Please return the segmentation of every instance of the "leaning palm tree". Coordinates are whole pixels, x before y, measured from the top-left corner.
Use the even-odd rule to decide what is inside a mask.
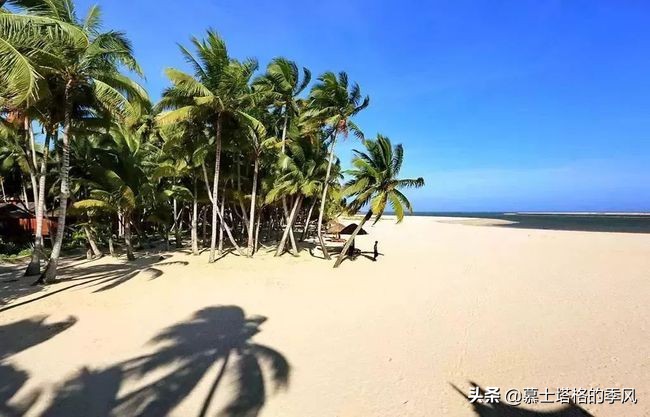
[[[346,183],[345,194],[353,198],[348,207],[350,213],[355,214],[363,207],[368,205],[368,210],[363,218],[345,244],[334,265],[335,269],[344,260],[351,244],[363,226],[374,214],[376,223],[382,216],[388,203],[396,215],[398,223],[402,221],[404,216],[404,208],[412,213],[412,207],[408,199],[399,189],[412,187],[417,188],[424,186],[424,179],[420,177],[416,179],[402,179],[398,178],[403,162],[404,155],[403,146],[399,144],[393,147],[388,137],[378,135],[376,140],[364,140],[365,152],[354,150],[353,169],[347,173],[353,178]]]
[[[316,118],[325,118],[325,124],[331,135],[328,167],[325,177],[321,200],[317,229],[318,238],[325,258],[330,259],[323,237],[322,228],[328,189],[329,179],[334,158],[334,151],[338,133],[347,136],[348,132],[352,132],[359,137],[364,137],[359,129],[350,119],[369,105],[369,97],[362,98],[361,91],[358,84],[349,85],[348,77],[345,72],[340,72],[338,76],[331,72],[327,72],[319,77],[319,82],[312,90],[310,96],[312,109],[311,113]]]
[[[215,159],[212,189],[209,195],[213,205],[212,214],[212,231],[209,262],[214,262],[216,258],[217,218],[220,214],[218,193],[222,146],[222,127],[226,118],[235,119],[248,116],[243,110],[252,98],[249,82],[257,67],[257,62],[252,59],[240,62],[229,57],[225,43],[216,32],[209,30],[205,40],[192,38],[192,43],[196,49],[196,56],[181,45],[181,52],[193,69],[194,76],[173,68],[166,69],[166,73],[173,85],[164,92],[158,108],[165,111],[159,115],[159,121],[163,124],[168,124],[199,119],[211,125],[215,136]],[[210,187],[206,179],[206,186],[209,192]],[[221,217],[221,223],[226,225]]]

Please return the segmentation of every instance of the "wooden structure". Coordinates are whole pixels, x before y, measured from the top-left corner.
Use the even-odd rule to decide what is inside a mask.
[[[33,239],[36,228],[36,219],[34,213],[34,203],[28,203],[27,208],[22,202],[14,201],[0,202],[0,235],[4,241],[27,241]],[[55,233],[57,221],[53,213],[44,213],[43,224],[43,236],[45,237]]]

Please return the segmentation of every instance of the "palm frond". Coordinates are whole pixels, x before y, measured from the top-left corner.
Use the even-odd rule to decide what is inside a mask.
[[[8,102],[14,106],[27,102],[34,101],[38,92],[38,80],[40,76],[37,72],[35,67],[27,56],[17,50],[8,42],[4,39],[0,37],[0,68],[4,69],[2,76],[2,89],[0,93]]]
[[[125,117],[134,114],[134,108],[125,96],[121,92],[102,81],[96,78],[92,84],[94,92],[94,96],[103,109],[112,114],[116,114],[120,117]]]

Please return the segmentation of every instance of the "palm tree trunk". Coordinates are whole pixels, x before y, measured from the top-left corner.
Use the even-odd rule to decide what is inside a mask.
[[[182,215],[184,211],[184,206],[177,212],[177,216],[174,221],[174,225],[175,247],[177,248],[182,248],[182,226],[183,222]]]
[[[26,189],[27,191],[27,186],[23,181],[22,183],[22,201],[25,211],[29,212],[29,207],[28,203],[29,203],[27,194]]]
[[[191,239],[192,251],[193,255],[199,255],[198,242],[198,208],[197,187],[196,178],[194,181],[194,189],[193,204],[191,226]]]
[[[236,213],[240,218],[242,220],[243,226],[243,230],[241,230],[246,232],[246,236],[248,236],[250,231],[249,230],[250,223],[249,222],[249,217],[247,213],[246,214],[246,209],[244,205],[243,200],[239,199],[239,207],[242,211],[242,215],[240,216],[236,211]]]
[[[307,236],[309,228],[309,224],[311,220],[312,214],[317,201],[315,198],[311,205],[306,218],[305,224],[302,235],[300,241],[304,241]]]
[[[123,214],[121,210],[118,210],[118,215],[117,213],[118,219],[118,233],[117,237],[119,238],[123,237],[124,232],[123,225]]]
[[[34,246],[32,250],[30,262],[25,271],[24,276],[34,276],[40,274],[40,264],[42,249],[42,216],[40,221],[41,225],[39,232],[39,219],[37,213],[39,205],[39,195],[36,177],[30,173],[31,180],[32,180],[34,199],[34,214],[37,224],[34,233]]]
[[[42,248],[42,233],[38,234],[38,220],[37,211],[39,206],[38,193],[38,187],[36,177],[33,173],[30,172],[30,177],[32,182],[34,203],[34,215],[36,220],[37,226],[34,232],[34,246],[32,250],[30,262],[25,271],[24,276],[34,276],[40,274],[40,263]]]
[[[28,165],[30,173],[30,179],[32,184],[32,188],[34,203],[34,216],[36,216],[36,208],[38,205],[38,200],[39,196],[38,191],[38,166],[36,150],[33,128],[31,122],[26,116],[25,118],[26,131],[29,139],[30,150],[31,156],[31,163]]]
[[[256,154],[254,164],[253,180],[251,196],[250,214],[249,216],[250,220],[250,224],[248,228],[248,256],[252,258],[255,248],[255,235],[254,237],[255,215],[256,196],[259,166],[259,158]]]
[[[100,249],[99,249],[90,229],[87,225],[84,225],[83,228],[88,242],[92,251],[93,255],[97,258],[102,258],[103,254]]]
[[[166,224],[164,227],[163,225],[164,231],[164,235],[165,247],[165,251],[170,251],[169,232],[170,234],[169,229]]]
[[[30,180],[32,187],[32,196],[34,203],[34,216],[38,200],[38,186],[37,177],[35,173],[30,172]],[[31,212],[30,208],[29,210],[29,206],[27,203],[28,209],[28,211]]]
[[[45,205],[45,197],[47,164],[49,153],[49,146],[51,135],[48,129],[43,147],[43,153],[38,180],[38,194],[35,202],[35,217],[36,221],[35,242],[35,247],[33,251],[31,260],[25,272],[25,276],[40,275],[40,262],[45,256],[44,251],[43,228],[43,221]]]
[[[239,207],[242,211],[242,215],[240,216],[243,221],[244,228],[246,229],[246,234],[249,235],[249,222],[245,207],[243,202],[241,198],[240,199],[241,193],[241,166],[239,153],[236,158],[237,170],[237,185],[238,197]]]
[[[345,258],[350,247],[355,238],[365,223],[369,220],[372,215],[372,210],[368,208],[368,211],[360,223],[346,242],[334,265],[334,268],[337,268]]]
[[[205,168],[203,165],[204,180],[210,200],[213,204],[212,240],[214,240],[216,226],[215,213],[219,218],[221,227],[220,228],[219,252],[221,254],[223,238],[223,232],[225,231],[230,241],[234,247],[241,255],[245,255],[237,244],[233,237],[229,227],[224,221],[225,211],[225,192],[222,198],[222,203],[220,207],[216,199],[210,189]],[[211,240],[211,246],[215,243]]]
[[[292,249],[296,254],[297,252],[297,248],[294,235],[293,230],[292,228],[289,228],[289,239]],[[283,203],[284,217],[287,224],[289,223],[290,213],[288,209],[287,202],[286,198],[283,198]]]
[[[337,136],[337,132],[335,129],[333,136],[329,154],[329,158],[323,190],[317,227],[317,232],[320,245],[324,255],[325,259],[329,260],[330,257],[325,244],[322,232],[322,227],[325,208],[329,183],[329,179],[331,174],[331,168],[333,163],[334,157],[334,152],[336,141]]]
[[[215,251],[216,253],[217,233],[217,219],[219,207],[218,206],[218,189],[220,169],[220,161],[222,144],[221,141],[221,116],[218,112],[216,123],[216,144],[215,169],[213,183],[212,202],[213,202],[212,225],[212,230],[210,250],[209,260],[210,264],[216,260]]]
[[[176,229],[176,227],[178,220],[177,200],[176,198],[173,198],[173,203],[172,207],[173,215],[173,228]]]
[[[36,207],[38,203],[38,188],[37,171],[38,167],[34,135],[32,125],[28,117],[25,117],[24,120],[25,129],[28,140],[29,146],[29,154],[27,155],[29,175],[32,186],[32,190],[34,205],[34,217],[35,215]],[[28,212],[31,211],[28,205]]]
[[[136,259],[133,252],[131,237],[132,237],[131,230],[131,215],[130,211],[126,210],[125,209],[123,219],[124,217],[124,234],[125,244],[127,252],[127,260],[131,261]]]
[[[259,245],[259,240],[260,230],[262,215],[262,210],[261,208],[259,212],[257,215],[257,220],[255,233],[254,252],[258,251]]]
[[[62,160],[60,170],[60,205],[56,231],[56,238],[51,252],[49,261],[46,268],[37,281],[38,284],[47,284],[51,283],[56,279],[57,269],[64,237],[66,217],[67,203],[69,195],[69,182],[71,125],[72,109],[70,104],[69,95],[71,86],[71,82],[67,82],[64,94],[64,102],[66,107],[64,113],[64,125],[62,141]]]
[[[202,218],[202,245],[203,247],[207,246],[207,215],[208,207],[204,205],[203,209]]]
[[[174,231],[175,245],[176,248],[181,248],[182,246],[181,241],[181,237],[179,229],[182,221],[180,217],[181,217],[182,213],[182,208],[180,213],[178,212],[177,201],[176,197],[173,200],[173,221],[172,230]]]
[[[220,210],[219,215],[220,220],[219,223],[219,240],[218,253],[221,254],[223,250],[224,234],[224,230],[225,230],[224,226],[225,206],[225,194],[222,196],[221,207],[217,209]]]
[[[277,248],[275,256],[280,256],[284,251],[289,234],[295,220],[298,209],[302,200],[302,196],[298,196],[295,201],[291,212],[288,218],[287,223],[280,242]]]
[[[111,257],[115,257],[115,253],[113,241],[112,237],[112,233],[109,233],[108,242],[109,252]]]
[[[286,133],[287,129],[288,121],[288,113],[286,104],[285,103],[284,120],[282,133],[281,146],[281,151],[283,155],[285,152]]]
[[[292,250],[294,253],[298,253],[298,249],[297,245],[293,228],[291,227],[289,231],[289,239]],[[295,222],[296,220],[295,218],[293,222],[292,222],[292,227]],[[296,218],[298,217],[297,216],[298,212],[296,215]]]
[[[228,238],[230,242],[240,255],[245,256],[245,254],[237,243],[232,234],[230,227],[225,223],[224,218],[222,214],[220,214],[220,219],[223,226],[223,230],[225,231]],[[225,204],[226,203],[222,204],[222,211],[219,213],[223,213],[223,208]]]
[[[2,191],[2,201],[5,202],[6,202],[6,195],[4,185],[4,178],[2,177],[0,177],[0,187]]]

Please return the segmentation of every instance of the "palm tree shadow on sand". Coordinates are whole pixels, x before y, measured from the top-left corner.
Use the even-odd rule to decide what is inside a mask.
[[[260,331],[260,326],[266,319],[262,317],[246,317],[243,310],[236,306],[218,306],[201,309],[189,320],[167,328],[151,340],[150,344],[160,347],[156,352],[129,360],[104,369],[92,370],[85,368],[61,385],[48,409],[43,413],[41,417],[76,416],[93,417],[126,416],[148,417],[169,415],[205,378],[215,378],[207,384],[202,382],[201,387],[210,385],[195,415],[201,417],[217,415],[223,417],[255,417],[266,403],[267,393],[264,371],[269,371],[267,378],[275,389],[288,387],[291,366],[281,353],[271,348],[252,341],[252,337]],[[233,381],[228,398],[220,395],[219,405],[213,400],[224,380]],[[131,381],[135,389],[119,396],[124,381]],[[145,386],[138,383],[146,380]]]
[[[45,323],[47,316],[41,315],[0,326],[0,360],[6,359],[15,354],[46,341],[69,328],[75,324],[77,320],[75,317],[71,316],[65,320],[54,323]]]
[[[561,409],[551,411],[538,411],[530,410],[519,407],[509,405],[501,402],[497,403],[490,403],[488,404],[475,402],[471,404],[475,413],[479,417],[596,417],[572,402]],[[467,394],[453,384],[450,385],[466,399],[469,401]],[[470,381],[471,386],[479,389],[479,393],[483,395],[484,391],[478,384]]]
[[[93,293],[99,293],[115,288],[128,282],[135,277],[147,278],[151,280],[156,279],[163,275],[163,271],[154,267],[158,265],[187,265],[181,261],[173,262],[162,262],[166,258],[153,256],[143,256],[135,261],[123,263],[112,263],[89,266],[79,267],[80,264],[66,266],[60,269],[65,272],[65,277],[56,282],[61,286],[49,291],[44,291],[42,295],[22,299],[22,297],[37,293],[43,289],[38,286],[34,286],[23,281],[19,282],[0,281],[0,313],[12,309],[36,302],[63,292],[81,288],[93,289]],[[14,267],[14,273],[21,272]]]
[[[156,370],[177,364],[174,370],[164,376],[128,395],[121,402],[118,409],[122,415],[155,416],[164,415],[170,411],[186,396],[190,393],[214,364],[220,362],[219,372],[211,385],[198,415],[206,417],[218,387],[227,372],[234,372],[237,386],[235,390],[236,395],[222,411],[222,416],[255,416],[265,403],[266,389],[263,376],[262,363],[269,366],[271,379],[277,388],[287,387],[289,380],[290,366],[286,359],[276,350],[253,342],[251,338],[260,331],[259,327],[267,319],[260,316],[247,318],[241,308],[234,306],[220,306],[202,309],[194,314],[191,320],[168,328],[153,339],[151,343],[164,345],[156,353],[129,361],[124,368],[127,376],[143,377]]]
[[[26,397],[16,404],[9,404],[10,399],[28,382],[29,373],[16,367],[7,361],[14,355],[39,344],[43,343],[76,324],[76,318],[72,316],[63,321],[46,324],[46,316],[36,316],[29,319],[25,319],[0,326],[0,416],[13,417],[22,416],[36,402],[40,395],[40,391],[33,391]]]

